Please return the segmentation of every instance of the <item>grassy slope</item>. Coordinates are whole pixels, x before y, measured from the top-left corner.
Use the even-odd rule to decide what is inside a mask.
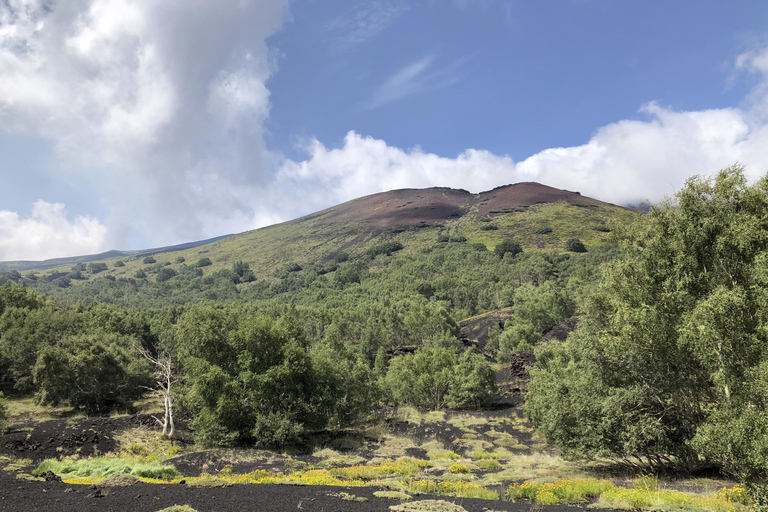
[[[327,215],[316,215],[240,234],[205,246],[154,255],[158,263],[169,262],[172,269],[180,266],[176,259],[183,256],[186,265],[192,265],[203,257],[208,257],[213,264],[202,269],[206,275],[224,268],[231,268],[232,264],[241,260],[249,263],[258,280],[270,280],[289,263],[303,265],[322,262],[341,252],[346,252],[355,257],[382,241],[397,240],[406,247],[400,254],[412,254],[434,244],[439,234],[467,237],[469,243],[483,243],[490,251],[505,238],[513,238],[519,241],[526,250],[537,249],[546,251],[563,250],[566,240],[572,237],[579,237],[587,248],[605,243],[610,239],[611,233],[595,230],[599,226],[610,226],[630,221],[637,214],[613,205],[583,206],[561,202],[519,208],[511,212],[490,214],[490,222],[482,222],[478,217],[478,205],[471,207],[464,215],[447,221],[444,226],[434,225],[424,228],[411,228],[404,231],[388,230],[380,233],[370,230],[365,221],[353,224],[323,223]],[[105,260],[110,269],[92,276],[84,271],[83,276],[89,278],[111,275],[117,277],[133,277],[137,270],[146,267],[141,255]],[[71,264],[39,272],[42,277],[70,272]],[[552,232],[544,234],[536,233],[543,228],[551,228]],[[118,259],[125,263],[124,267],[113,267]],[[496,226],[495,230],[482,229],[488,225]]]

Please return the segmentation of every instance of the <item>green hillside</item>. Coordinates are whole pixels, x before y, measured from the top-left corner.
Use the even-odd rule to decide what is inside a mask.
[[[201,246],[152,254],[141,252],[78,265],[70,262],[50,269],[31,269],[22,275],[5,273],[6,278],[34,287],[48,295],[88,302],[95,299],[113,302],[124,300],[126,295],[147,295],[156,306],[164,300],[153,300],[159,296],[167,298],[169,303],[181,303],[206,298],[265,297],[275,295],[264,290],[285,288],[281,283],[321,276],[332,280],[341,263],[363,260],[374,270],[382,265],[370,256],[377,252],[391,252],[395,258],[416,257],[441,243],[461,243],[491,251],[502,241],[512,239],[520,243],[524,251],[540,251],[546,254],[563,252],[569,239],[578,238],[587,250],[604,245],[610,240],[612,226],[623,224],[636,215],[625,209],[568,192],[536,184],[518,184],[475,195],[450,189],[400,190],[365,197],[292,221],[232,236]],[[232,275],[233,264],[246,263],[250,271],[245,278]],[[403,247],[393,252],[386,247]]]

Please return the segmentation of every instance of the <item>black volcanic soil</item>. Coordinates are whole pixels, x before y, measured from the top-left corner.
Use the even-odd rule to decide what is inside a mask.
[[[191,488],[183,484],[171,485],[138,484],[128,487],[101,489],[88,486],[75,486],[56,481],[42,482],[31,482],[16,480],[12,473],[0,471],[0,511],[15,512],[154,512],[173,505],[188,505],[199,512],[287,512],[297,510],[324,512],[389,512],[389,506],[399,504],[399,500],[378,498],[373,495],[375,488],[352,488],[313,486],[262,485],[238,485],[226,488],[209,489]],[[470,512],[482,512],[489,509],[514,512],[530,512],[531,504],[526,501],[512,502],[420,495],[411,500],[437,499],[459,504]],[[368,499],[363,502],[347,501],[336,495],[344,492]],[[541,507],[549,512],[573,512],[574,506]]]

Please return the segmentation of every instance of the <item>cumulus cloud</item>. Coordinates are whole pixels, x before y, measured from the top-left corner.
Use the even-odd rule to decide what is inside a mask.
[[[270,113],[269,79],[276,70],[266,41],[286,22],[289,0],[222,0],[215,2],[128,0],[3,0],[0,4],[0,130],[42,136],[56,148],[59,173],[69,173],[72,182],[87,180],[111,214],[101,221],[79,217],[68,221],[62,206],[38,202],[28,219],[11,212],[0,212],[0,258],[38,258],[119,248],[168,244],[244,230],[299,216],[366,194],[404,187],[451,186],[475,192],[518,181],[536,181],[617,203],[658,200],[680,188],[690,174],[707,174],[738,161],[756,178],[768,168],[768,47],[756,48],[734,59],[734,70],[754,81],[753,91],[740,107],[685,112],[651,102],[642,107],[640,120],[622,120],[599,128],[583,145],[545,150],[515,163],[511,157],[473,148],[451,157],[388,146],[387,142],[350,131],[339,147],[329,147],[316,139],[307,143],[305,161],[286,160],[269,150],[264,141],[264,124]],[[400,69],[373,91],[369,106],[378,106],[450,84],[457,79],[463,60],[440,69],[437,57],[430,54]],[[408,9],[406,2],[381,0],[359,7],[329,30],[342,46],[359,45],[381,33]]]
[[[350,132],[341,147],[330,149],[315,139],[305,147],[309,158],[303,162],[284,162],[273,187],[279,191],[290,190],[302,205],[320,207],[351,199],[360,195],[397,188],[440,186],[461,187],[477,193],[500,185],[525,181],[537,181],[554,187],[574,190],[599,199],[619,204],[636,203],[648,200],[655,202],[676,193],[693,174],[710,175],[736,162],[745,165],[749,176],[754,179],[768,171],[768,57],[768,49],[761,49],[738,56],[735,67],[758,75],[759,80],[749,98],[749,109],[729,108],[698,111],[678,111],[652,102],[640,107],[644,120],[624,120],[601,127],[584,145],[548,149],[515,163],[508,155],[496,155],[484,150],[468,149],[454,159],[424,153],[418,148],[408,151],[388,146],[386,142]],[[400,73],[406,84],[430,65],[430,61],[416,63]],[[275,197],[284,197],[281,191]]]
[[[253,215],[251,193],[269,177],[271,159],[263,140],[263,122],[270,112],[269,92],[265,84],[274,68],[265,40],[283,25],[289,0],[225,0],[190,4],[182,0],[74,0],[54,3],[47,0],[6,0],[0,4],[0,125],[5,131],[36,134],[49,139],[56,148],[62,171],[90,181],[113,212],[108,221],[111,245],[124,245],[128,242],[114,237],[134,231],[144,236],[144,242],[167,243],[206,236],[210,224],[236,225]]]
[[[73,221],[68,221],[64,204],[38,201],[33,206],[31,216],[23,218],[14,212],[0,210],[0,260],[35,260],[95,253],[101,249],[107,232],[107,228],[97,220],[81,216],[76,217]]]

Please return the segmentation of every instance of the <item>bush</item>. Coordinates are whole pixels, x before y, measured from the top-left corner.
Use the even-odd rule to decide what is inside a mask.
[[[433,409],[439,409],[445,407],[481,407],[492,402],[496,391],[495,373],[483,357],[470,351],[461,352],[460,346],[456,340],[446,335],[439,335],[427,341],[424,346],[414,353],[393,359],[385,378],[386,385],[395,403],[412,405]]]
[[[587,250],[582,242],[577,238],[569,238],[566,243],[566,249],[567,251],[580,253],[587,252]]]
[[[147,276],[146,272],[140,269],[135,272],[135,277],[139,279],[143,279],[147,277]]]
[[[185,262],[186,261],[184,257],[180,256],[175,259],[175,263],[180,264]]]
[[[449,467],[449,473],[454,474],[467,474],[471,472],[467,466],[463,464],[457,463],[458,464],[454,464]]]
[[[512,257],[523,252],[521,245],[517,241],[510,239],[506,239],[500,243],[495,247],[494,251],[496,255],[503,258],[508,252]]]
[[[102,262],[93,262],[88,264],[88,270],[91,274],[95,274],[104,271],[106,271],[108,268],[107,264]]]
[[[57,344],[41,348],[32,371],[34,382],[38,389],[37,400],[40,404],[56,406],[65,401],[75,408],[83,407],[88,416],[104,415],[116,407],[125,407],[144,394],[143,386],[151,385],[147,363],[141,358],[135,357],[136,339],[118,334],[92,333],[71,335],[59,340]]]
[[[196,267],[200,268],[212,265],[212,264],[211,260],[207,257],[203,257],[199,259],[195,265]]]
[[[403,249],[404,247],[400,242],[394,241],[390,241],[379,244],[367,250],[366,253],[370,258],[374,258],[378,255],[382,254],[391,255],[392,252],[395,252]]]
[[[123,261],[119,260],[114,262],[114,267],[124,267],[125,265]]]
[[[178,275],[177,271],[170,268],[164,267],[157,272],[156,279],[157,282],[163,282],[168,280]]]

